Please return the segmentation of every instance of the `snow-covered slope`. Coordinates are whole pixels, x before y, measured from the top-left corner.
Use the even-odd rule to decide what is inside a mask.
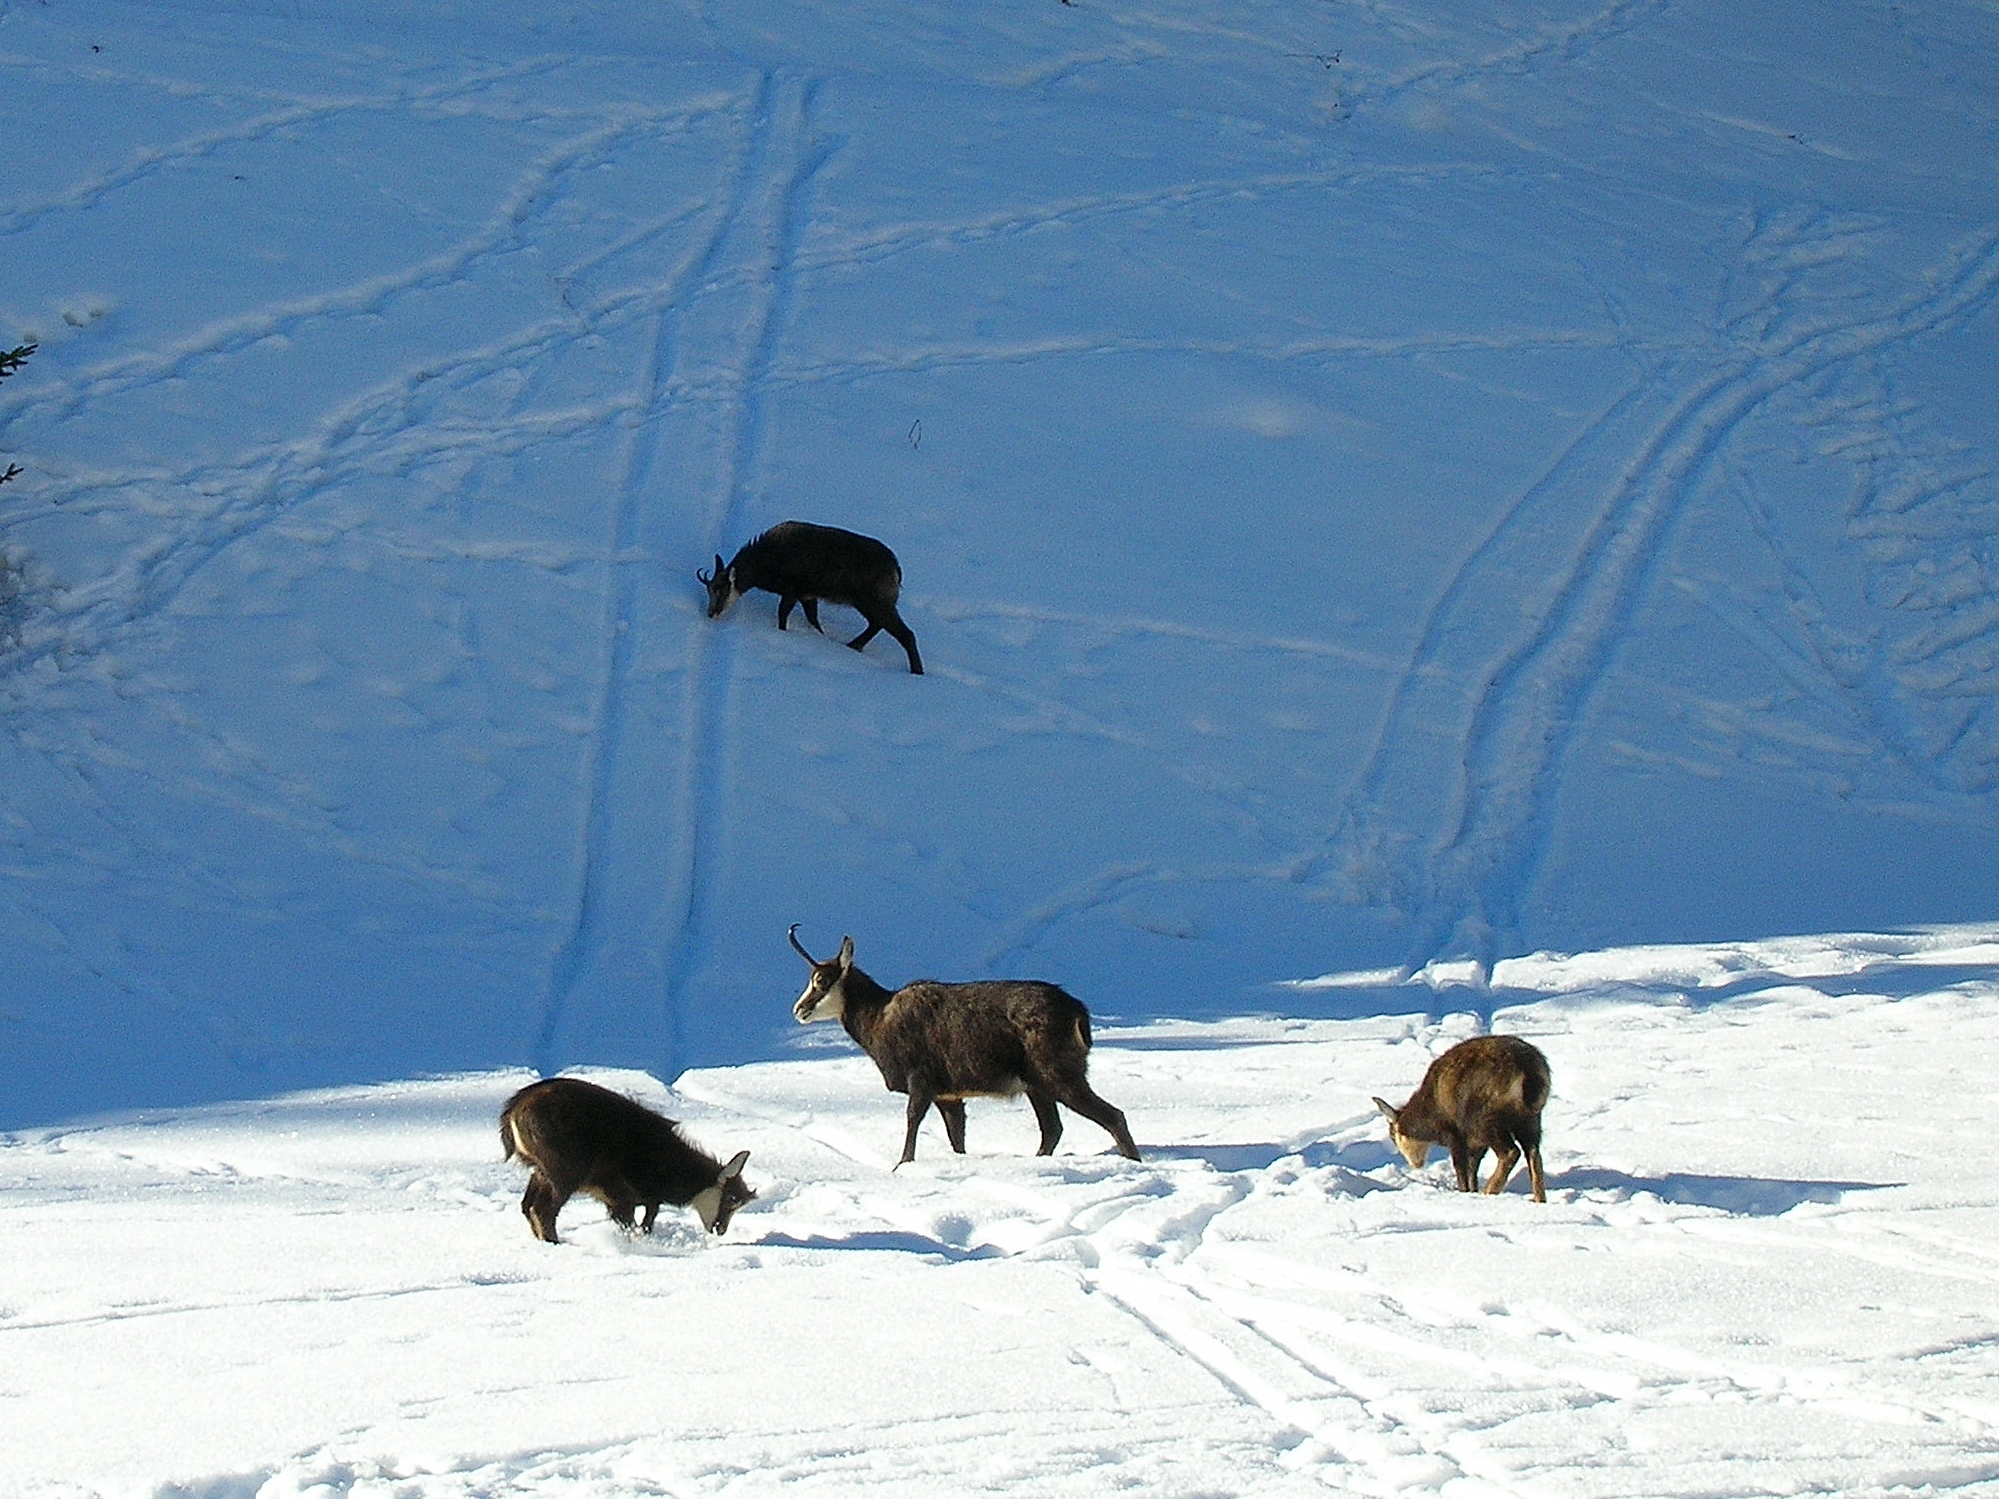
[[[1982,919],[1999,891],[1993,368],[1999,361],[1999,22],[1988,5],[1222,0],[525,3],[51,0],[0,6],[0,336],[41,346],[0,392],[0,439],[25,474],[0,491],[0,535],[14,571],[0,675],[0,1120],[43,1123],[82,1111],[503,1066],[681,1067],[780,1056],[801,971],[782,939],[794,920],[818,946],[851,932],[882,978],[1039,973],[1126,1022],[1267,1010],[1288,978],[1530,951]],[[896,547],[929,675],[773,623],[768,596],[707,622],[693,571],[789,515],[855,526]]]
[[[951,1157],[933,1119],[913,1164],[894,1172],[902,1111],[844,1040],[822,1055],[685,1074],[671,1092],[639,1073],[599,1074],[674,1112],[709,1146],[749,1150],[753,1201],[719,1242],[670,1209],[655,1240],[626,1240],[584,1199],[565,1210],[560,1248],[533,1241],[516,1207],[522,1172],[499,1161],[495,1114],[524,1071],[335,1090],[24,1131],[0,1141],[0,1495],[301,1499],[814,1494],[1291,1495],[1529,1499],[1743,1494],[1988,1499],[1999,1487],[1999,1173],[1987,1143],[1999,1125],[1999,927],[1926,936],[1595,953],[1505,966],[1493,1028],[1529,1036],[1551,1059],[1556,1091],[1546,1114],[1549,1202],[1456,1194],[1440,1159],[1412,1179],[1388,1148],[1369,1095],[1400,1099],[1474,1017],[1173,1022],[1105,1031],[1092,1078],[1131,1118],[1145,1161],[1109,1155],[1102,1131],[1073,1119],[1059,1155],[1038,1160],[1024,1103],[974,1102],[966,1157]]]

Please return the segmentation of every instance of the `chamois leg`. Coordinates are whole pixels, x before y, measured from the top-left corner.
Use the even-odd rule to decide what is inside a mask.
[[[1037,1154],[1043,1156],[1052,1155],[1063,1131],[1063,1125],[1058,1112],[1055,1099],[1046,1093],[1031,1089],[1026,1093],[1041,1130],[1041,1139]]]
[[[1478,1167],[1485,1153],[1483,1149],[1474,1152],[1462,1136],[1454,1133],[1446,1142],[1451,1155],[1459,1190],[1466,1192],[1476,1192]]]
[[[1519,1161],[1521,1152],[1517,1143],[1509,1140],[1495,1148],[1495,1164],[1493,1173],[1483,1190],[1489,1195],[1496,1195],[1502,1192]]]
[[[620,1176],[601,1181],[588,1190],[604,1205],[610,1218],[626,1233],[636,1233],[635,1214],[638,1205],[637,1195],[626,1180]]]
[[[1546,1203],[1545,1187],[1541,1154],[1538,1143],[1527,1145],[1526,1153],[1532,1189],[1533,1201]]]
[[[657,1203],[649,1203],[644,1205],[644,1211],[638,1225],[638,1231],[642,1234],[650,1236],[653,1232],[654,1225],[659,1206]]]
[[[939,1098],[936,1102],[936,1107],[944,1124],[948,1140],[953,1151],[961,1155],[965,1153],[965,1104],[963,1100]]]
[[[1085,1081],[1072,1085],[1059,1095],[1061,1102],[1083,1117],[1094,1122],[1111,1134],[1120,1154],[1132,1160],[1142,1159],[1131,1134],[1124,1113],[1095,1093]]]
[[[859,635],[847,643],[848,647],[858,652],[864,651],[867,645],[883,627],[881,623],[870,618],[866,629]]]
[[[824,634],[818,615],[818,600],[814,597],[806,596],[801,601],[804,614],[811,627],[816,631]]]
[[[531,1173],[522,1201],[522,1210],[537,1238],[551,1244],[559,1243],[556,1231],[557,1215],[571,1192],[561,1190],[537,1169]]]
[[[892,613],[883,623],[889,634],[903,646],[907,655],[912,674],[924,674],[914,635],[897,613]]]
[[[787,630],[789,617],[793,609],[800,601],[797,596],[788,594],[781,595],[777,618],[778,628],[782,631]]]
[[[934,1092],[928,1084],[911,1079],[908,1089],[907,1123],[904,1148],[898,1166],[915,1160],[917,1135],[923,1119],[935,1098]]]

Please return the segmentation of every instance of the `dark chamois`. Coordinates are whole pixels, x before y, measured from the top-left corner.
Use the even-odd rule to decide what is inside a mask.
[[[906,1136],[900,1164],[914,1160],[918,1129],[931,1104],[938,1106],[952,1150],[963,1154],[966,1097],[1027,1095],[1041,1129],[1039,1155],[1051,1155],[1062,1133],[1058,1102],[1107,1129],[1123,1156],[1140,1159],[1123,1113],[1096,1094],[1086,1080],[1091,1037],[1087,1007],[1056,985],[1035,981],[938,982],[922,979],[890,992],[854,965],[852,937],[845,938],[837,956],[821,964],[797,940],[794,924],[789,940],[814,971],[793,1012],[800,1023],[836,1019],[877,1064],[888,1090],[908,1095]]]
[[[1541,1153],[1541,1114],[1551,1092],[1551,1074],[1546,1058],[1534,1045],[1514,1035],[1473,1037],[1454,1046],[1433,1061],[1413,1096],[1398,1110],[1377,1097],[1372,1100],[1388,1121],[1391,1140],[1413,1170],[1424,1166],[1431,1143],[1445,1144],[1451,1154],[1460,1191],[1477,1191],[1477,1172],[1487,1150],[1496,1151],[1495,1171],[1483,1191],[1495,1195],[1504,1188],[1524,1150],[1535,1202],[1546,1202]]]
[[[821,631],[817,605],[822,601],[852,607],[866,619],[867,629],[846,644],[859,652],[884,629],[905,648],[912,675],[923,671],[914,635],[897,610],[902,574],[896,555],[881,541],[849,531],[790,519],[753,538],[726,565],[718,552],[713,573],[697,572],[696,577],[708,590],[710,618],[718,617],[740,596],[755,589],[779,594],[778,627],[784,631],[794,605],[802,604],[809,625]]]
[[[601,1201],[622,1229],[633,1231],[635,1209],[646,1209],[636,1231],[650,1234],[661,1202],[693,1206],[706,1231],[724,1234],[735,1210],[755,1196],[740,1177],[749,1152],[740,1152],[725,1166],[680,1137],[676,1124],[624,1096],[578,1078],[556,1077],[529,1084],[507,1101],[499,1127],[506,1159],[517,1155],[532,1170],[521,1207],[538,1239],[557,1244],[556,1218],[563,1205],[579,1189]]]

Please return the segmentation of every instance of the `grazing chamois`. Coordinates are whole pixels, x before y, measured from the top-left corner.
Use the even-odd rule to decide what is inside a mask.
[[[1088,1008],[1056,985],[1039,981],[913,982],[891,993],[855,965],[853,939],[846,937],[836,957],[820,963],[798,942],[795,923],[789,941],[813,968],[809,983],[793,1009],[799,1023],[836,1019],[876,1063],[888,1089],[908,1096],[906,1137],[899,1165],[914,1160],[918,1128],[933,1102],[941,1115],[952,1150],[963,1154],[966,1097],[1027,1095],[1041,1129],[1039,1155],[1051,1155],[1062,1133],[1058,1102],[1107,1129],[1123,1156],[1140,1158],[1123,1113],[1095,1093],[1086,1079],[1091,1037]]]
[[[1524,1150],[1535,1202],[1546,1202],[1541,1153],[1541,1115],[1551,1091],[1551,1074],[1546,1058],[1534,1045],[1516,1036],[1490,1035],[1459,1042],[1433,1061],[1413,1096],[1398,1110],[1377,1096],[1372,1100],[1388,1122],[1391,1140],[1413,1170],[1424,1166],[1431,1143],[1444,1144],[1450,1151],[1460,1191],[1476,1191],[1479,1167],[1488,1148],[1496,1152],[1495,1171],[1483,1191],[1495,1195],[1504,1188]]]
[[[779,594],[778,628],[785,630],[793,607],[802,603],[807,622],[822,633],[817,606],[821,601],[852,607],[866,619],[867,629],[846,644],[859,652],[884,629],[905,648],[912,675],[924,672],[914,635],[896,609],[903,573],[892,549],[876,539],[846,530],[790,519],[771,528],[744,545],[726,565],[718,552],[713,572],[695,574],[708,591],[710,618],[718,617],[740,596],[755,589]]]
[[[529,1084],[513,1095],[502,1111],[500,1126],[505,1159],[518,1156],[532,1171],[521,1207],[537,1238],[557,1244],[556,1218],[564,1203],[579,1190],[599,1199],[622,1229],[634,1231],[634,1209],[645,1207],[636,1231],[650,1235],[660,1203],[692,1205],[706,1231],[724,1234],[735,1210],[756,1196],[741,1179],[748,1152],[742,1150],[724,1166],[682,1138],[675,1123],[624,1096],[578,1078],[556,1077]]]

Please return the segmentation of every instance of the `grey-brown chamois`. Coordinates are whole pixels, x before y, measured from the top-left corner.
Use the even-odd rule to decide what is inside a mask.
[[[1541,1152],[1541,1114],[1550,1094],[1552,1074],[1540,1049],[1517,1036],[1493,1035],[1472,1038],[1453,1046],[1433,1061],[1416,1091],[1399,1110],[1378,1097],[1372,1100],[1388,1122],[1391,1140],[1413,1170],[1423,1167],[1431,1144],[1442,1144],[1450,1151],[1459,1188],[1465,1192],[1477,1191],[1477,1171],[1488,1149],[1496,1153],[1494,1173],[1483,1190],[1490,1195],[1501,1192],[1524,1151],[1535,1202],[1546,1202]]]
[[[854,965],[854,942],[847,936],[836,957],[820,963],[798,942],[794,924],[789,939],[813,972],[793,1011],[799,1023],[836,1019],[877,1065],[888,1089],[908,1096],[905,1142],[899,1165],[914,1160],[918,1128],[933,1102],[941,1115],[952,1150],[964,1154],[966,1097],[1027,1095],[1041,1129],[1039,1155],[1051,1155],[1062,1133],[1058,1102],[1108,1130],[1123,1156],[1140,1159],[1123,1113],[1094,1092],[1086,1079],[1091,1037],[1088,1009],[1055,984],[1035,981],[936,982],[922,979],[891,992]]]
[[[756,589],[779,595],[778,628],[785,630],[793,607],[802,604],[809,625],[821,631],[817,605],[822,601],[851,607],[865,618],[867,629],[846,644],[859,652],[882,630],[904,647],[912,675],[924,672],[915,638],[897,610],[902,574],[896,555],[881,541],[847,530],[790,519],[771,528],[744,545],[727,565],[716,553],[714,571],[695,574],[708,591],[710,618],[719,617],[739,596]]]
[[[636,1231],[651,1234],[659,1204],[692,1205],[706,1231],[724,1234],[735,1211],[756,1195],[741,1179],[747,1150],[723,1165],[681,1137],[675,1123],[623,1095],[578,1078],[558,1077],[531,1083],[513,1095],[502,1111],[500,1129],[505,1158],[519,1157],[531,1172],[521,1208],[537,1238],[557,1244],[556,1218],[563,1205],[579,1190],[599,1199],[622,1229],[633,1231],[635,1209],[645,1208]]]

